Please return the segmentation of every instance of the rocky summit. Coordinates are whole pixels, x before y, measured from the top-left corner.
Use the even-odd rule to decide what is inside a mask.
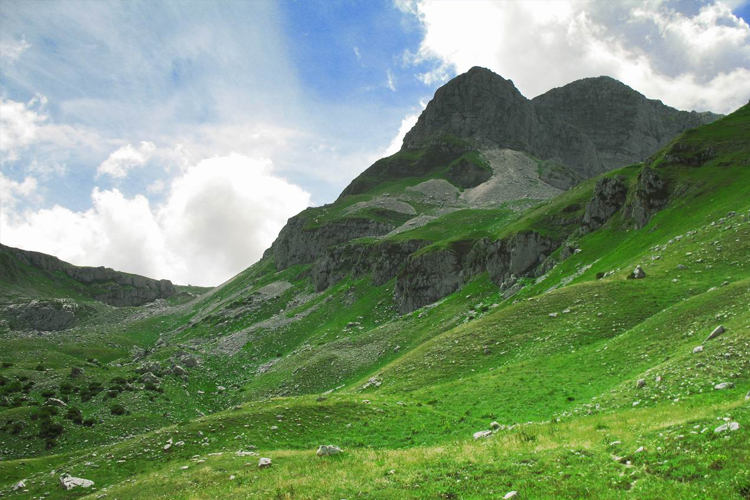
[[[716,498],[742,500],[750,493],[750,308],[750,103],[727,116],[674,110],[606,77],[583,79],[529,100],[507,79],[475,67],[439,89],[396,154],[379,160],[354,179],[333,203],[307,209],[291,218],[262,258],[217,288],[190,287],[101,268],[76,267],[44,254],[0,246],[0,494],[8,498],[512,498],[525,499]]]

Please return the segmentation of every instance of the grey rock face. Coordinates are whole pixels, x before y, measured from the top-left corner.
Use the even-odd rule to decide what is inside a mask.
[[[317,227],[307,228],[308,219],[301,214],[290,219],[268,251],[273,255],[277,269],[282,270],[298,264],[310,264],[323,255],[327,248],[361,237],[384,235],[394,229],[394,225],[362,218],[346,218],[334,221]]]
[[[483,168],[466,160],[462,159],[449,168],[446,176],[448,181],[452,183],[453,185],[463,189],[475,187],[492,178],[492,172],[488,169]]]
[[[615,213],[624,205],[627,193],[627,188],[622,180],[618,178],[602,178],[597,181],[592,199],[587,203],[584,218],[584,223],[586,227],[586,233],[599,228]]]
[[[74,280],[86,285],[97,285],[101,291],[94,294],[93,299],[115,306],[137,306],[173,295],[176,291],[172,283],[168,280],[157,280],[137,275],[120,272],[104,267],[81,267],[70,264],[50,255],[0,245],[0,251],[7,254],[13,259],[22,264],[35,267],[48,273],[62,272]]]
[[[412,130],[405,137],[402,150],[411,150],[423,147],[442,135],[449,134],[465,139],[473,139],[480,147],[495,146],[524,151],[544,160],[552,160],[571,169],[585,178],[622,166],[645,160],[682,131],[717,120],[722,115],[680,111],[650,99],[618,81],[608,77],[586,78],[552,90],[531,100],[526,99],[511,82],[486,69],[476,67],[452,80],[438,90]]]
[[[41,301],[36,300],[26,303],[13,304],[4,309],[4,313],[10,320],[10,324],[13,329],[31,329],[41,331],[57,331],[64,330],[74,327],[76,320],[76,314],[80,309],[77,303],[71,300],[57,299],[59,300]]]
[[[400,274],[397,281],[395,294],[399,309],[403,313],[407,313],[434,302],[456,291],[464,282],[460,257],[452,250],[441,250],[423,254],[419,256],[408,259],[404,269]]]
[[[634,195],[626,207],[624,212],[626,216],[632,218],[635,222],[638,228],[642,228],[649,222],[653,215],[665,206],[668,200],[668,194],[666,181],[652,168],[646,167],[641,170],[638,177]]]
[[[538,112],[533,103],[522,95],[511,82],[486,69],[476,67],[455,78],[439,89],[419,118],[417,123],[405,137],[402,150],[411,150],[424,147],[432,141],[446,134],[473,140],[481,147],[501,147],[527,152],[539,158],[552,160],[572,168],[588,177],[603,171],[593,144],[581,131],[546,111]]]
[[[487,239],[480,240],[470,247],[456,245],[449,249],[430,252],[409,258],[396,283],[395,296],[400,312],[407,313],[434,302],[454,292],[470,278],[487,271],[492,281],[499,285],[508,280],[513,276],[526,276],[534,273],[557,245],[549,239],[534,232],[518,233],[507,239],[494,241]]]
[[[646,160],[654,152],[667,145],[672,138],[688,129],[712,122],[722,116],[717,114],[680,111],[665,105],[661,101],[649,99],[626,85],[612,78],[604,77],[586,78],[552,90],[531,100],[537,109],[543,109],[560,117],[583,132],[594,144],[600,162],[606,170]]]
[[[396,276],[403,266],[408,256],[430,243],[424,240],[410,240],[397,242],[385,241],[375,245],[366,245],[354,243],[347,243],[327,249],[324,255],[316,261],[312,269],[311,274],[316,291],[321,291],[338,282],[350,273],[356,278],[372,272],[374,286],[379,286]]]

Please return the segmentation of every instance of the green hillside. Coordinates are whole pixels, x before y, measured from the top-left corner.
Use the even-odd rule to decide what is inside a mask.
[[[720,120],[682,134],[647,161],[587,181],[551,199],[446,210],[434,201],[414,195],[412,213],[369,206],[350,212],[351,206],[386,195],[395,199],[426,180],[449,179],[448,170],[462,158],[483,169],[481,154],[460,143],[466,151],[400,153],[357,178],[334,204],[306,210],[299,231],[312,242],[344,219],[366,219],[398,228],[329,245],[320,255],[281,266],[277,260],[281,247],[215,290],[179,289],[171,298],[138,307],[106,307],[74,284],[46,279],[34,269],[4,272],[0,292],[6,306],[19,298],[72,299],[84,311],[74,328],[41,334],[0,324],[0,490],[9,498],[300,498],[576,499],[750,498],[750,160],[750,104]],[[623,185],[623,202],[598,227],[588,221],[593,201],[608,183],[602,177]],[[95,486],[64,491],[57,483],[61,473],[92,480]],[[340,445],[341,455],[316,457],[318,445]],[[519,256],[520,241],[531,241],[539,255]],[[663,187],[646,193],[648,175],[654,175]],[[431,219],[413,228],[401,225],[420,215]],[[402,175],[405,165],[421,165],[419,175]],[[258,468],[260,457],[273,459],[270,468]],[[630,279],[639,265],[646,277]],[[706,340],[719,325],[724,332]],[[475,432],[494,430],[475,440]]]

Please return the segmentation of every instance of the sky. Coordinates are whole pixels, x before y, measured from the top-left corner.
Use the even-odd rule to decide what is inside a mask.
[[[0,5],[0,243],[48,253],[78,265],[104,266],[183,284],[217,285],[259,260],[288,218],[308,207],[332,202],[353,178],[379,158],[398,152],[402,139],[439,86],[473,66],[484,66],[509,79],[529,98],[583,77],[610,75],[650,97],[680,109],[728,113],[750,101],[750,2],[739,0],[630,1],[578,0],[533,1],[333,0],[310,1],[92,0],[1,0]]]

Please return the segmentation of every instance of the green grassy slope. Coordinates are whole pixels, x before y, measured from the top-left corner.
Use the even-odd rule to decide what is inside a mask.
[[[523,278],[524,288],[509,300],[481,273],[440,302],[401,316],[392,302],[396,279],[375,287],[370,276],[348,277],[322,292],[315,292],[307,264],[277,272],[271,258],[264,259],[219,288],[157,308],[137,308],[97,313],[73,331],[32,338],[3,331],[0,376],[0,487],[12,496],[11,485],[25,479],[29,496],[137,498],[498,498],[513,490],[522,498],[750,498],[750,442],[750,229],[750,105],[732,115],[679,137],[649,162],[669,183],[669,203],[640,230],[619,212],[598,230],[579,237],[572,226],[592,194],[595,178],[520,215],[505,209],[458,211],[392,238],[430,240],[422,253],[481,238],[503,238],[525,229],[551,235],[580,249],[539,278]],[[62,491],[54,481],[62,471],[96,481],[95,490]],[[49,396],[64,399],[92,425],[77,424],[62,408],[54,416],[42,405]],[[158,384],[147,386],[136,371],[143,362],[163,365]],[[337,444],[346,450],[340,457],[319,458],[313,453],[319,444]],[[200,360],[184,377],[166,373],[187,355]],[[487,429],[493,420],[506,427],[486,439],[473,440],[472,433]],[[612,171],[633,186],[642,165]],[[257,469],[258,456],[237,456],[241,449],[274,459],[271,469]],[[626,279],[637,264],[647,272],[643,280]],[[738,422],[738,431],[714,432],[725,422]],[[712,341],[705,338],[718,324],[727,330]],[[52,424],[62,424],[62,433],[52,439],[47,434]],[[71,367],[82,367],[85,373],[71,378]]]

